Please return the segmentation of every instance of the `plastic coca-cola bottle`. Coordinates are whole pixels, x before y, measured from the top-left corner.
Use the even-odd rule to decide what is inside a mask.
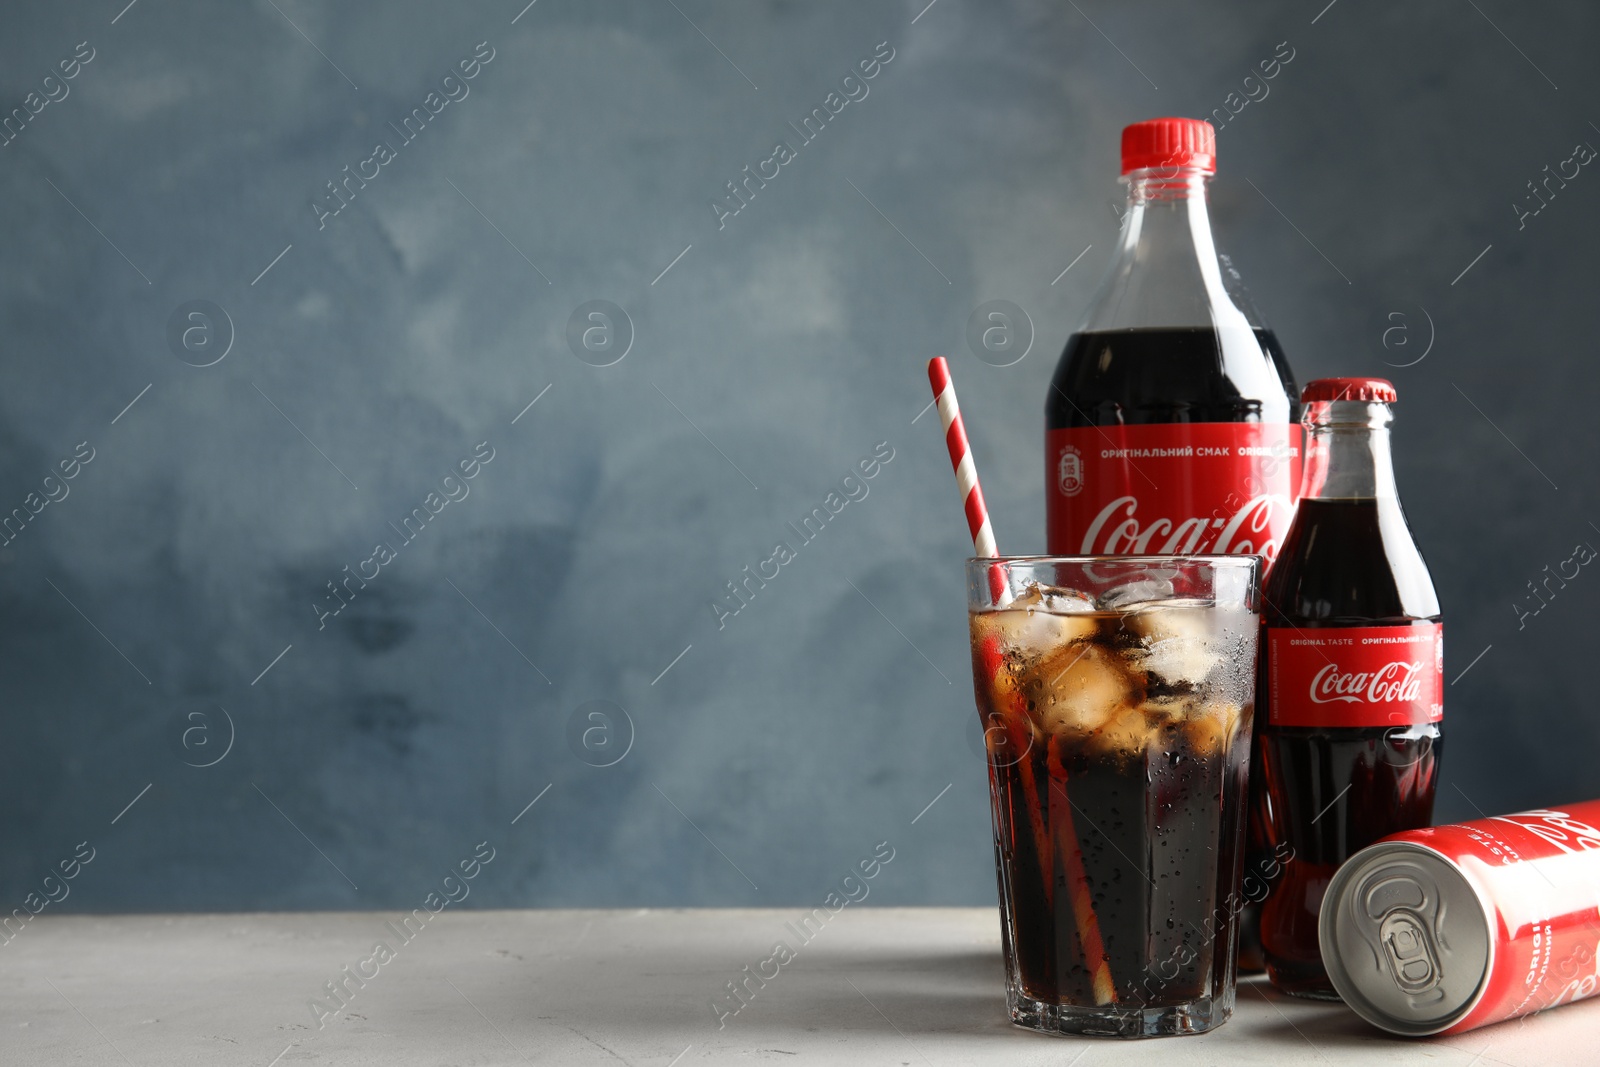
[[[1293,377],[1276,340],[1234,285],[1238,277],[1215,251],[1207,206],[1207,183],[1215,171],[1215,132],[1207,121],[1163,117],[1129,126],[1122,133],[1122,181],[1128,189],[1121,234],[1107,275],[1080,328],[1070,337],[1054,375],[1046,406],[1047,541],[1052,554],[1258,553],[1271,559],[1288,528],[1299,477],[1299,432]]]
[[[1262,906],[1260,933],[1268,973],[1275,986],[1297,996],[1337,998],[1318,951],[1318,913],[1328,885],[1342,861],[1380,837],[1430,824],[1442,747],[1442,629],[1437,595],[1398,501],[1390,450],[1393,386],[1382,379],[1338,378],[1313,381],[1305,389],[1306,462],[1299,506],[1263,591],[1264,666],[1255,719],[1255,821],[1282,866]]]

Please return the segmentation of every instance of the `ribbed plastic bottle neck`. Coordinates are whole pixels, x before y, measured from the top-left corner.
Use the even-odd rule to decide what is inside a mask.
[[[1134,170],[1123,175],[1119,180],[1127,186],[1129,205],[1141,204],[1154,200],[1198,200],[1203,208],[1212,174],[1200,168],[1190,167],[1161,167]]]

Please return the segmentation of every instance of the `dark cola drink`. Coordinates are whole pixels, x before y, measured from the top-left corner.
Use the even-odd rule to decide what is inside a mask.
[[[1012,592],[996,601],[987,580],[987,561],[968,561],[975,694],[988,754],[1009,1005],[1014,1022],[1033,1029],[1130,1037],[1202,1032],[1224,1022],[1233,1008],[1235,939],[1250,733],[1260,625],[1251,588],[1257,560],[1233,557],[1094,561],[1038,558],[1005,561]]]
[[[1429,572],[1409,532],[1395,488],[1388,438],[1394,387],[1380,379],[1322,379],[1305,389],[1306,469],[1298,511],[1264,588],[1261,714],[1256,720],[1253,824],[1268,846],[1289,857],[1262,907],[1260,934],[1269,978],[1283,991],[1304,997],[1337,998],[1318,949],[1318,913],[1327,888],[1341,862],[1381,837],[1430,824],[1442,747],[1442,630],[1439,607]]]
[[[1265,328],[1237,282],[1237,274],[1215,251],[1207,209],[1207,183],[1215,171],[1214,131],[1204,121],[1168,118],[1134,124],[1123,131],[1122,168],[1128,195],[1118,246],[1098,295],[1061,356],[1046,402],[1047,546],[1055,554],[1275,554],[1290,522],[1301,469],[1294,379],[1274,334]]]

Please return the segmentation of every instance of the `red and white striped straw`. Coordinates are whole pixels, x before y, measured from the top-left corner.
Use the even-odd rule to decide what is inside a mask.
[[[945,434],[946,442],[965,512],[976,556],[991,557],[999,555],[947,363],[945,357],[935,357],[929,361],[928,374]]]
[[[928,366],[929,378],[944,430],[948,449],[973,542],[975,556],[996,558],[999,554],[947,364],[945,357],[933,357]],[[1000,566],[988,567],[990,592],[996,605],[1006,603],[1007,579]]]
[[[1089,963],[1097,1005],[1115,1003],[1115,990],[1087,883],[1079,839],[1074,830],[1070,805],[1060,808],[1048,793],[1041,797],[1029,761],[1020,764],[1026,791],[1033,794],[1029,818],[1034,821],[1035,833],[1042,833],[1040,802],[1045,802],[1061,835],[1058,855],[1065,866],[1072,907],[1083,957]],[[929,361],[929,378],[945,432],[947,446],[963,502],[976,556],[995,557],[999,555],[946,360],[937,356]],[[996,607],[1005,607],[1009,601],[1003,563],[987,567],[991,598]],[[1040,854],[1045,856],[1047,846],[1040,846]]]

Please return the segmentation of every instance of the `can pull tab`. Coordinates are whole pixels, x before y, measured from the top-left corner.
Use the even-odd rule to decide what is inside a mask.
[[[1434,987],[1440,981],[1440,971],[1436,953],[1425,924],[1414,913],[1404,909],[1396,909],[1384,917],[1380,927],[1380,937],[1390,969],[1399,988],[1408,995],[1418,995]]]

